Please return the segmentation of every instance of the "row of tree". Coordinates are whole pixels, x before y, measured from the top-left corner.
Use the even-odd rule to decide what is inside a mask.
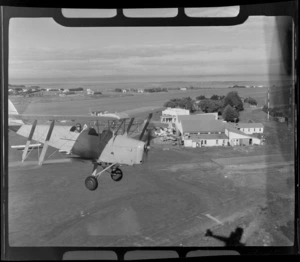
[[[142,90],[145,92],[153,93],[156,92],[168,92],[168,89],[166,88],[156,87],[154,88],[146,88]],[[138,92],[138,89],[134,88],[128,88],[130,89],[125,89],[126,91],[137,92]],[[119,88],[115,88],[114,91],[117,92],[123,92],[123,89]]]
[[[230,91],[226,96],[222,96],[214,95],[209,99],[204,96],[200,96],[196,97],[196,100],[199,100],[198,106],[203,112],[207,113],[218,112],[219,115],[222,115],[224,120],[234,122],[238,121],[240,111],[244,110],[243,103],[242,99],[241,99],[236,91]],[[195,102],[189,96],[184,98],[180,98],[172,99],[165,103],[164,106],[173,108],[177,107],[187,109],[191,111],[189,112],[194,112],[196,109]]]
[[[150,92],[148,93],[159,92],[168,92],[168,89],[167,88],[163,88],[157,87],[155,88],[148,88],[144,89],[144,92]]]
[[[220,95],[215,95],[215,94],[211,96],[210,99],[212,100],[221,100],[226,97],[224,95],[218,96]],[[208,99],[210,98],[207,98],[203,95],[199,95],[201,96],[197,96],[196,99],[197,100],[203,100]]]
[[[194,112],[196,109],[193,99],[189,98],[191,97],[186,97],[184,98],[178,98],[172,99],[168,101],[164,104],[164,107],[176,108],[178,108],[176,107],[190,110],[190,112]]]
[[[214,112],[218,112],[218,114],[222,116],[225,121],[229,121],[234,122],[238,121],[240,111],[244,110],[242,99],[241,99],[236,91],[230,91],[226,96],[222,96],[214,95],[209,99],[202,99],[199,103],[199,105],[202,111],[208,113]]]

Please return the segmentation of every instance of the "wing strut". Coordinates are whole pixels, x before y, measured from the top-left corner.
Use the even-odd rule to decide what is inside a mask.
[[[39,158],[39,163],[37,164],[42,165],[45,157],[45,155],[47,151],[49,141],[51,137],[52,132],[54,127],[55,120],[52,120],[49,128],[45,142]]]
[[[28,155],[28,153],[27,155],[28,151],[30,144],[32,140],[33,135],[37,124],[37,120],[35,120],[31,128],[29,136],[24,149],[22,156],[22,162],[24,162]]]
[[[126,134],[129,134],[130,129],[132,125],[135,118],[131,118],[129,123],[127,127]]]

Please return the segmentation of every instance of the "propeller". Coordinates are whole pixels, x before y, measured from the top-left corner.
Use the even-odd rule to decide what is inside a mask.
[[[152,130],[148,130],[146,137],[144,137],[144,135],[146,131],[153,114],[151,112],[148,116],[148,117],[145,124],[139,137],[139,140],[145,142],[143,158],[143,163],[145,159],[146,161],[148,158],[148,152],[150,148],[150,143],[152,138],[151,131]]]
[[[150,113],[146,122],[140,135],[139,140],[142,140],[145,132],[148,126],[153,114],[151,113]]]
[[[146,140],[143,142],[145,142],[144,151],[143,162],[147,162],[148,158],[148,153],[150,149],[150,145],[151,141],[154,137],[153,135],[152,137],[152,131],[154,130],[149,129],[146,136]]]

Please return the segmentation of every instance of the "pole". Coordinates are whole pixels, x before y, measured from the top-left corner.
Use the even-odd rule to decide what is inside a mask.
[[[267,100],[267,109],[268,107],[267,112],[267,118],[269,121],[269,112],[270,108],[269,107],[270,93],[270,87],[268,87]]]

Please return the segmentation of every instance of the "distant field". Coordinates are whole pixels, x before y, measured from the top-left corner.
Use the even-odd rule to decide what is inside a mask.
[[[163,106],[165,102],[173,98],[191,97],[195,99],[198,95],[203,95],[209,98],[214,94],[219,95],[225,95],[231,91],[237,91],[241,97],[253,97],[258,103],[258,107],[261,107],[266,104],[268,88],[264,87],[265,88],[206,88],[194,90],[182,91],[174,91],[154,93],[135,94],[133,95],[114,93],[116,92],[108,92],[96,97],[83,95],[79,96],[69,96],[63,97],[55,96],[33,97],[17,97],[11,96],[10,98],[20,113],[35,114],[35,113],[44,114],[62,114],[71,115],[86,114],[91,110],[105,110],[113,112],[136,109],[142,107],[158,106],[159,107]],[[277,88],[272,90],[270,95],[271,105],[287,104],[289,92],[286,90],[283,91]],[[256,118],[256,112],[252,110],[250,119]],[[241,118],[247,118],[247,112],[241,112]],[[245,108],[248,106],[245,103]]]
[[[237,91],[241,97],[246,97],[250,96],[258,100],[258,106],[263,106],[265,103],[267,88],[243,88],[239,89],[225,88],[207,88],[207,89],[184,91],[174,91],[157,93],[133,95],[134,96],[114,97],[103,97],[99,96],[98,98],[80,97],[65,97],[67,98],[59,97],[51,97],[53,98],[45,97],[19,98],[12,98],[12,101],[16,104],[17,110],[19,104],[24,104],[26,99],[31,102],[26,107],[22,106],[21,112],[27,113],[52,114],[69,114],[71,115],[88,113],[90,109],[93,110],[121,111],[135,109],[140,107],[153,106],[163,106],[164,103],[170,99],[175,98],[188,97],[195,98],[196,96],[203,95],[210,98],[213,94],[220,95],[225,95],[231,91]]]

